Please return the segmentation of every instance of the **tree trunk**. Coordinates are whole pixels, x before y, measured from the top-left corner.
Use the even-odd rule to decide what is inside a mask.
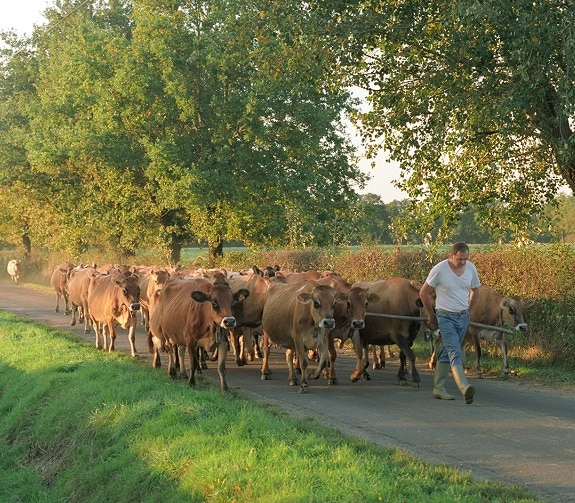
[[[178,264],[181,258],[181,253],[182,247],[181,243],[175,243],[173,242],[171,246],[170,255],[170,265],[174,265]]]
[[[209,260],[210,266],[214,265],[217,259],[223,257],[223,241],[221,237],[216,238],[216,239],[208,241],[209,256]]]
[[[23,236],[22,234],[22,242],[24,249],[24,253],[25,257],[30,257],[31,253],[31,240],[29,235],[28,234],[24,234]]]

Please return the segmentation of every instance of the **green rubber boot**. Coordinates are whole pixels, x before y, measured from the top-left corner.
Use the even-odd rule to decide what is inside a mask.
[[[451,395],[446,391],[445,386],[446,378],[449,376],[450,364],[437,362],[435,371],[434,376],[434,382],[433,397],[438,399],[447,400],[453,400],[456,398],[452,395]]]
[[[462,365],[458,365],[451,368],[455,381],[459,389],[463,395],[465,400],[465,404],[472,404],[475,392],[475,388],[469,384],[465,375],[464,370]]]

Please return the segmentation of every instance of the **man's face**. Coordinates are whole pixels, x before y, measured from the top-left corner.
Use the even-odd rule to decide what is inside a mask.
[[[468,259],[469,253],[467,252],[460,251],[455,254],[450,254],[449,259],[454,268],[459,269],[460,269],[464,268]]]

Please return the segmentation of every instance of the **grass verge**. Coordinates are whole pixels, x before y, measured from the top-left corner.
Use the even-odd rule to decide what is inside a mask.
[[[0,311],[0,501],[85,502],[99,501],[130,502],[343,502],[525,502],[538,501],[522,488],[509,488],[472,480],[469,475],[446,466],[430,465],[397,450],[385,449],[328,429],[314,420],[293,418],[273,407],[254,403],[232,393],[226,396],[199,376],[197,387],[192,389],[132,360],[127,354],[95,352],[91,344],[69,335]]]

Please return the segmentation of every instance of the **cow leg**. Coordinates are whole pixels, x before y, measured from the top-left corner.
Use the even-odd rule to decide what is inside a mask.
[[[84,323],[84,332],[85,334],[90,333],[90,324],[91,320],[89,316],[88,311],[86,308],[82,308],[81,315],[81,319]],[[93,322],[94,328],[96,331],[97,327],[97,322]]]
[[[479,337],[478,337],[474,335],[473,338],[473,344],[475,349],[477,362],[476,367],[476,377],[477,379],[481,379],[483,378],[481,366],[481,359],[482,353],[480,341]],[[465,361],[463,367],[464,368],[466,368]],[[462,356],[464,353],[464,351],[462,351]]]
[[[399,384],[402,385],[407,383],[407,379],[405,371],[406,365],[405,363],[401,364],[401,354],[409,362],[412,386],[418,388],[421,381],[415,363],[415,355],[403,336],[399,335],[396,343],[400,350],[400,365],[397,377]]]
[[[253,333],[250,329],[250,331],[252,339],[255,356],[256,357],[261,359],[263,356],[260,346],[259,341],[259,331],[254,329]]]
[[[300,383],[295,375],[294,366],[294,353],[292,349],[286,349],[285,355],[286,359],[286,363],[288,367],[288,381],[290,386],[296,386]],[[303,381],[303,376],[302,379]]]
[[[188,380],[188,383],[191,385],[195,384],[194,376],[189,377],[186,369],[185,360],[186,346],[182,345],[176,345],[176,351],[178,356],[178,360],[180,371],[180,378],[183,380]],[[194,366],[195,364],[195,356],[193,352],[193,347],[190,351],[190,360]],[[193,373],[193,371],[193,365],[190,372]]]
[[[175,378],[177,376],[177,372],[175,362],[175,356],[178,351],[178,347],[168,342],[166,345],[166,348],[168,352],[168,374],[171,378]]]
[[[217,363],[218,373],[220,380],[220,387],[222,392],[224,393],[229,391],[225,376],[226,376],[226,368],[225,364],[227,356],[228,346],[227,341],[224,337],[222,341],[219,345],[218,352],[218,361]]]
[[[318,379],[322,373],[327,373],[326,379],[328,380],[328,384],[337,384],[337,379],[335,379],[335,365],[336,355],[334,338],[327,334],[322,334],[321,339],[317,339],[321,341],[316,349],[316,353],[318,356],[318,367],[314,370],[310,371],[307,376],[308,379]]]
[[[57,313],[59,313],[59,307],[60,299],[61,295],[58,293],[56,293],[56,297],[57,299],[55,311]]]
[[[296,345],[295,352],[299,362],[300,372],[301,370],[300,388],[298,392],[301,394],[306,392],[308,387],[307,376],[308,361],[307,352],[303,346],[303,342],[294,337],[295,347]],[[291,356],[290,354],[290,360],[294,361],[292,357],[293,351]],[[293,365],[291,370],[293,376]],[[294,383],[297,384],[297,379]],[[286,353],[286,360],[287,358],[287,351]],[[290,379],[290,385],[292,384]]]
[[[76,324],[76,312],[78,308],[79,307],[72,303],[72,315],[71,326],[75,326]]]
[[[161,367],[161,361],[160,348],[162,347],[162,343],[160,339],[156,337],[149,331],[147,333],[147,344],[149,353],[153,356],[152,364],[153,368],[157,368]]]
[[[502,336],[500,340],[500,345],[502,353],[503,363],[503,367],[501,377],[505,379],[508,378],[509,371],[508,356],[508,348],[507,346],[505,334],[501,334]]]
[[[136,331],[137,319],[135,316],[131,316],[130,320],[130,324],[128,330],[128,337],[130,344],[131,352],[131,356],[133,357],[137,357],[138,355],[135,344],[135,339]]]
[[[65,307],[65,315],[69,315],[71,314],[70,305],[69,296],[66,291],[63,294],[64,301]]]
[[[244,364],[241,357],[243,351],[242,348],[245,344],[244,338],[245,336],[242,329],[238,330],[240,331],[232,330],[230,332],[230,336],[236,364],[238,366],[243,366]],[[219,363],[219,356],[218,361]]]
[[[269,364],[270,342],[269,338],[264,331],[263,338],[263,357],[261,369],[261,380],[271,380],[271,371],[269,368]]]
[[[385,356],[383,350],[384,346],[380,346],[373,344],[375,345],[370,345],[372,352],[373,360],[372,369],[380,369],[385,368]]]
[[[351,337],[355,353],[356,353],[356,367],[352,373],[350,377],[351,382],[355,382],[359,380],[359,379],[370,380],[369,374],[367,373],[366,368],[364,354],[364,345],[362,340],[358,329],[355,329],[352,337]]]
[[[96,323],[94,333],[95,331],[95,346],[98,350],[102,348],[102,343],[100,339],[101,334],[103,337],[103,345],[105,350],[106,348],[106,337],[102,329],[102,333],[100,332],[100,328],[98,324],[97,325]]]
[[[109,349],[109,352],[115,351],[115,347],[116,333],[115,328],[113,320],[112,323],[108,324],[109,342],[110,340],[108,351]]]
[[[329,339],[329,359],[327,367],[324,371],[328,385],[334,385],[338,384],[338,383],[335,371],[335,363],[337,356],[337,352],[335,346],[335,340],[330,334]]]

